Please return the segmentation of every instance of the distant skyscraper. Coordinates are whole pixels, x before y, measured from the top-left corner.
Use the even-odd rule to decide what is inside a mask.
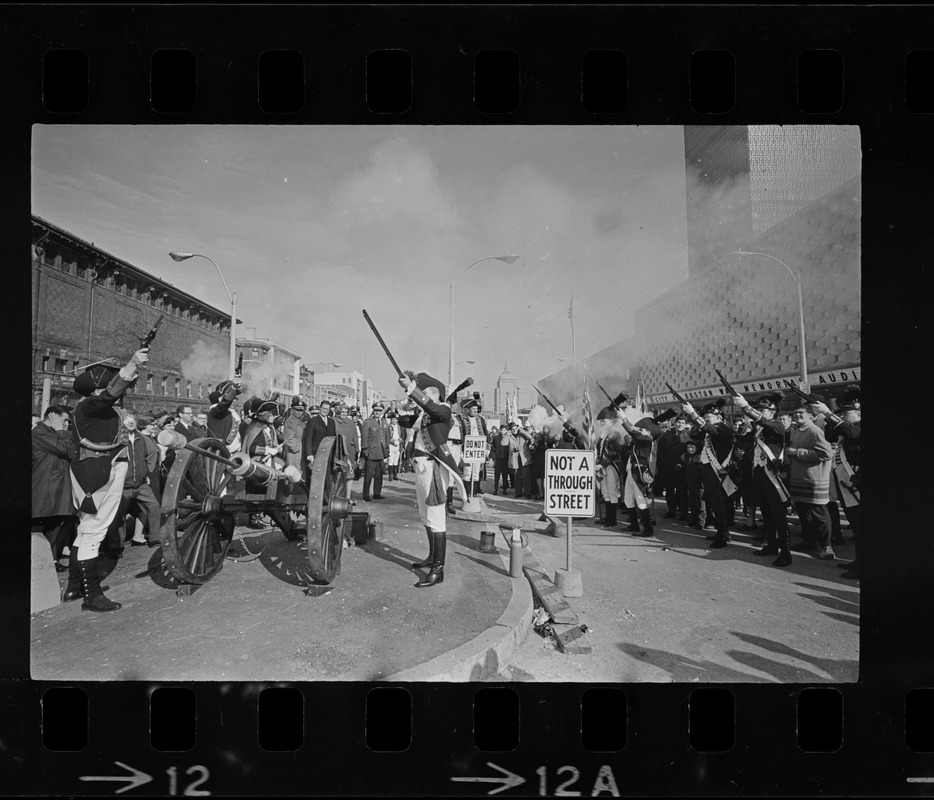
[[[517,383],[515,376],[508,369],[508,365],[504,364],[504,371],[498,378],[494,392],[494,413],[503,413],[507,411],[507,405],[513,395],[516,391]]]

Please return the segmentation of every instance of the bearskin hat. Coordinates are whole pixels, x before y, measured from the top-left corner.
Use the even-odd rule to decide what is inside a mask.
[[[847,388],[842,393],[838,402],[838,411],[844,411],[857,410],[861,404],[861,390],[859,385],[855,385]]]
[[[622,390],[613,401],[614,405],[621,406],[630,399],[627,393]]]
[[[118,368],[102,364],[93,366],[86,370],[80,375],[76,377],[73,384],[73,388],[76,393],[86,397],[91,395],[95,390],[106,388],[118,371]]]
[[[768,394],[758,398],[753,407],[759,409],[768,409],[777,410],[778,404],[784,399],[784,395],[781,391],[776,393]]]
[[[723,408],[726,403],[726,397],[720,397],[713,403],[708,403],[703,406],[700,411],[700,415],[704,416],[709,413],[715,413],[723,416]]]

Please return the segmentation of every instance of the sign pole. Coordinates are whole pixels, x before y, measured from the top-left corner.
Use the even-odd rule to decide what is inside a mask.
[[[569,573],[572,569],[572,517],[566,517],[566,568]]]

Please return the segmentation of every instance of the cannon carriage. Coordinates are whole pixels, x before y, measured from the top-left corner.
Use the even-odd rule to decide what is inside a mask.
[[[345,457],[340,437],[326,437],[319,445],[307,482],[293,482],[286,473],[273,466],[253,461],[243,452],[231,454],[224,443],[214,437],[195,439],[178,450],[165,484],[161,509],[160,537],[164,561],[170,574],[179,584],[204,584],[221,570],[235,531],[235,516],[238,512],[267,514],[290,541],[306,535],[310,578],[317,584],[331,584],[340,571],[344,519],[350,514],[353,503],[346,496],[347,473],[351,466]],[[303,517],[304,526],[294,520]]]

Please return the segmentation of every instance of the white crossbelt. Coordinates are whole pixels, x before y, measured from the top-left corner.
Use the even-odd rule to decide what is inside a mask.
[[[723,465],[718,461],[711,440],[710,434],[706,434],[701,454],[701,463],[710,464],[714,467],[718,475],[726,470],[730,463],[732,452],[732,448],[724,460]],[[738,488],[727,473],[721,482],[721,485],[727,496],[734,494]]]
[[[759,467],[763,469],[769,480],[775,488],[784,504],[790,499],[790,495],[785,487],[773,470],[771,464],[776,459],[771,450],[765,443],[762,437],[762,430],[761,428],[756,432],[756,437],[754,453],[754,467]]]

